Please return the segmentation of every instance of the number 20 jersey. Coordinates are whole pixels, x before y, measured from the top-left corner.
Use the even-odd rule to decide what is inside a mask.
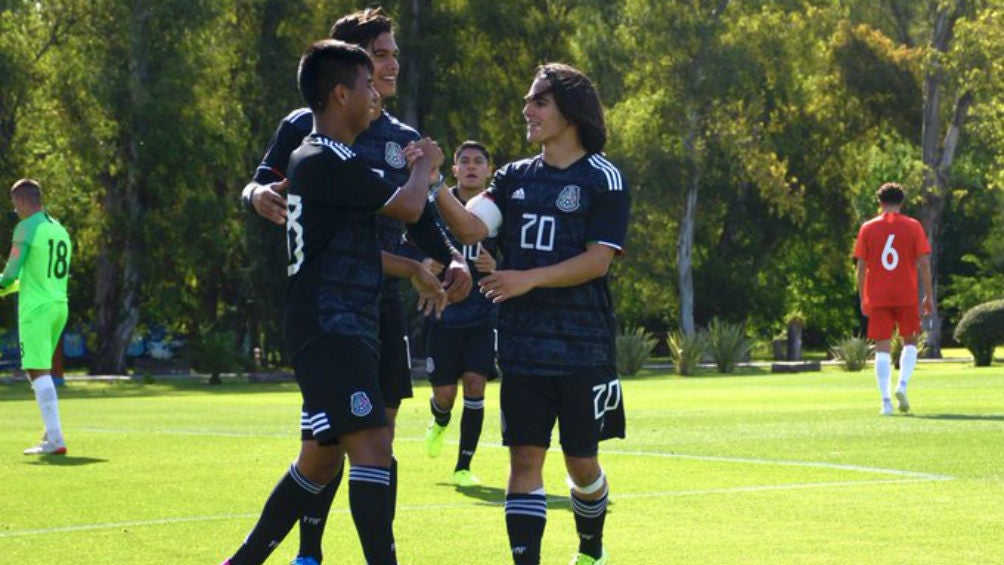
[[[619,170],[599,153],[587,155],[563,170],[545,164],[541,155],[508,164],[497,171],[485,195],[495,203],[503,217],[498,237],[502,259],[498,269],[527,270],[556,264],[584,253],[589,243],[607,245],[619,253],[624,248],[630,205],[628,187]],[[603,276],[573,287],[555,288],[537,288],[521,296],[501,303],[499,311],[499,364],[507,374],[540,375],[568,374],[583,368],[615,364],[616,323],[607,278]]]

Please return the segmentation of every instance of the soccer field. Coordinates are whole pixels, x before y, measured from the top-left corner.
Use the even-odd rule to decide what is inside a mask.
[[[612,486],[605,540],[613,565],[851,564],[970,565],[1004,563],[1004,373],[999,365],[979,369],[960,364],[920,364],[911,383],[912,416],[881,417],[872,372],[845,373],[829,367],[824,373],[682,377],[652,374],[624,382],[629,438],[603,443],[601,458]],[[217,389],[192,382],[150,383],[73,383],[59,392],[70,455],[40,459],[20,454],[40,433],[40,419],[27,383],[0,386],[0,563],[26,565],[218,564],[236,548],[255,521],[264,499],[297,452],[299,396],[294,385],[227,383]],[[508,459],[498,440],[497,384],[489,387],[485,431],[473,467],[485,486],[461,491],[449,483],[457,445],[459,409],[455,412],[442,456],[432,460],[423,453],[429,387],[416,385],[416,397],[402,405],[395,449],[401,467],[396,529],[399,559],[406,565],[509,564],[502,505]],[[545,470],[550,506],[543,550],[544,564],[566,564],[577,546],[559,452],[552,452]],[[344,482],[335,502],[325,538],[326,564],[363,564],[348,508]],[[287,563],[296,554],[296,529],[268,562]]]

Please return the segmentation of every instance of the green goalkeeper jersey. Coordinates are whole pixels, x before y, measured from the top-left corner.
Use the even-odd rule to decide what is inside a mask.
[[[72,251],[72,244],[68,233],[62,225],[42,210],[20,221],[15,227],[10,257],[0,279],[0,288],[7,288],[19,279],[19,312],[28,312],[43,304],[58,302],[67,302],[67,284]]]

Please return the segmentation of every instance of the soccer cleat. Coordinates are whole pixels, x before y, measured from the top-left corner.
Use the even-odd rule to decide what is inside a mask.
[[[881,412],[880,410],[880,415],[889,416],[893,414],[893,408],[891,400],[884,399],[882,405]]]
[[[908,413],[910,409],[910,405],[905,390],[896,390],[895,395],[899,411],[903,413]]]
[[[461,469],[455,471],[453,475],[453,484],[460,487],[471,487],[481,485],[481,480],[468,469]]]
[[[608,558],[606,553],[604,550],[602,554],[598,559],[582,553],[577,554],[571,561],[569,565],[608,565]]]
[[[67,451],[64,441],[60,440],[56,441],[49,439],[47,435],[43,435],[42,439],[38,444],[23,451],[23,455],[65,455]]]
[[[298,556],[292,561],[291,561],[290,565],[319,565],[319,562],[314,559],[315,558],[304,556]]]
[[[440,453],[442,449],[446,426],[441,426],[434,421],[428,427],[425,437],[426,450],[429,457],[437,457]]]

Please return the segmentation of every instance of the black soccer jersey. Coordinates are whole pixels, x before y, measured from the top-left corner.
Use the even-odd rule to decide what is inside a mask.
[[[347,146],[319,134],[310,134],[292,155],[289,163],[288,214],[286,226],[289,257],[287,272],[289,279],[284,323],[289,352],[292,357],[318,335],[342,335],[363,337],[376,345],[378,330],[378,314],[382,271],[375,213],[393,197],[398,188],[377,175]]]
[[[420,133],[383,111],[377,119],[371,122],[369,128],[358,136],[351,148],[369,168],[395,186],[403,186],[411,176],[402,149],[411,142],[420,139]],[[285,177],[291,153],[296,149],[313,128],[313,114],[309,108],[301,108],[292,112],[281,121],[271,140],[264,156],[253,177],[253,181],[263,185],[280,181]],[[419,223],[408,228],[427,252],[435,252],[438,261],[448,261],[451,250],[447,248],[439,227]],[[385,216],[379,216],[378,221],[381,250],[399,254],[402,237],[402,223]],[[388,299],[399,295],[398,278],[386,278],[384,296]],[[244,194],[246,200],[250,194]]]
[[[497,206],[502,215],[499,239],[502,260],[498,269],[526,270],[556,264],[585,252],[588,243],[599,243],[621,251],[625,242],[630,203],[627,185],[618,169],[601,154],[590,154],[565,169],[557,169],[544,163],[541,156],[511,163],[498,170],[486,194]],[[522,296],[502,302],[499,313],[499,360],[504,373],[531,375],[566,374],[583,368],[614,364],[616,327],[607,278],[602,277],[574,287],[535,289]]]

